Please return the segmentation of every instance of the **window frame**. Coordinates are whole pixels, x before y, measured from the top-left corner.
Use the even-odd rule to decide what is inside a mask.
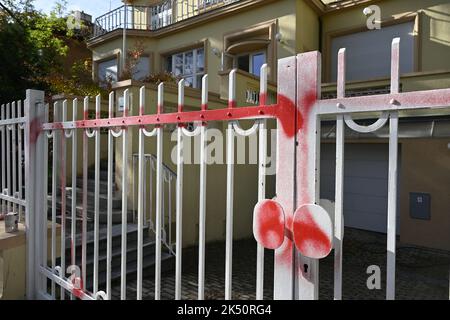
[[[236,68],[242,71],[247,72],[255,76],[259,76],[258,75],[253,73],[253,57],[260,54],[263,54],[265,63],[267,63],[267,50],[258,50],[256,51],[244,52],[233,56],[233,68]],[[244,56],[248,56],[249,58],[249,71],[246,71],[238,68],[238,59]]]
[[[203,77],[206,73],[206,51],[205,47],[196,47],[198,48],[193,48],[176,52],[171,53],[165,56],[166,60],[165,71],[168,71],[178,77],[178,76],[183,79],[192,78],[192,88],[201,88],[201,81],[202,80],[198,81],[197,77]],[[191,74],[185,74],[186,66],[186,57],[185,59],[187,53],[193,53],[193,69]],[[176,66],[175,57],[182,54],[182,65],[183,73],[179,75],[176,75],[175,70]],[[198,51],[203,51],[203,71],[198,72]],[[167,59],[171,59],[171,67],[172,67],[170,71],[168,70]]]
[[[114,55],[112,55],[101,59],[94,62],[95,69],[94,72],[94,78],[97,83],[99,83],[107,81],[106,76],[105,79],[100,79],[100,75],[99,75],[101,68],[100,70],[100,65],[106,62],[113,61],[115,61],[115,65],[117,69],[116,78],[116,80],[112,83],[116,83],[119,81],[120,75],[120,59],[118,54]]]

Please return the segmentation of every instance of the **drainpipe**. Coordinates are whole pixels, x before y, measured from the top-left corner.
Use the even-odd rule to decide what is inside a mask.
[[[126,38],[127,20],[127,2],[125,2],[124,7],[124,20],[123,35],[122,54],[122,58],[121,69],[122,73],[123,73],[125,69],[126,57],[127,53],[126,48]]]

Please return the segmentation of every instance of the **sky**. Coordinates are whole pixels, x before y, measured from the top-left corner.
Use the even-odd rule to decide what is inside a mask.
[[[121,0],[68,0],[68,11],[76,10],[83,11],[88,14],[92,15],[94,19],[99,16],[110,11],[110,4],[112,9],[117,8],[123,4]],[[55,0],[35,0],[34,4],[37,10],[41,10],[47,13],[51,11],[55,4]]]

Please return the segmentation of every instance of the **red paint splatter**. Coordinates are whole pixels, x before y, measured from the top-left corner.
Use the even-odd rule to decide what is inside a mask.
[[[282,207],[276,202],[272,200],[264,200],[255,207],[254,218],[254,235],[256,240],[267,249],[277,249],[282,245],[284,240],[285,222],[284,213]]]
[[[73,286],[74,286],[72,290],[72,294],[76,297],[80,299],[82,299],[82,298],[84,294],[83,286],[83,282],[82,278],[78,277],[74,277],[72,281]]]
[[[318,225],[310,211],[301,209],[294,217],[294,241],[298,249],[304,256],[312,258],[319,259],[326,257],[331,251],[332,244],[330,235],[327,235]]]
[[[294,102],[288,98],[282,95],[278,95],[277,116],[281,124],[283,131],[286,135],[286,136],[290,138],[294,137],[297,132],[295,121],[295,117],[300,117],[300,113],[296,108]]]
[[[317,100],[317,93],[314,91],[310,91],[300,97],[299,96],[298,108],[296,108],[300,111],[297,113],[297,119],[298,123],[297,125],[299,130],[307,130],[307,125],[310,117],[311,111]]]

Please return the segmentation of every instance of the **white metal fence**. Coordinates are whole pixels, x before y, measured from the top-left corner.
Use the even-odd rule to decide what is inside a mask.
[[[201,106],[198,111],[184,112],[184,80],[179,81],[178,112],[164,113],[164,84],[158,85],[157,114],[144,114],[145,88],[140,91],[140,115],[129,117],[129,90],[124,93],[124,113],[122,117],[113,117],[114,95],[109,95],[109,118],[100,117],[101,97],[96,97],[96,117],[88,120],[89,97],[83,103],[83,120],[77,120],[78,100],[71,101],[73,121],[67,121],[68,101],[63,102],[61,121],[48,122],[48,106],[43,104],[43,92],[27,90],[24,117],[2,120],[2,155],[9,157],[8,132],[13,124],[22,124],[25,132],[25,202],[14,198],[14,185],[1,200],[25,206],[28,243],[28,277],[27,286],[29,298],[50,298],[111,299],[113,275],[119,275],[121,299],[126,299],[130,246],[136,246],[137,299],[142,299],[143,289],[145,212],[148,208],[145,201],[147,190],[145,170],[155,173],[155,221],[154,225],[155,299],[161,299],[161,265],[166,249],[172,249],[171,232],[164,241],[163,180],[175,186],[175,299],[181,299],[182,279],[184,144],[185,137],[200,136],[198,279],[198,299],[205,299],[205,268],[207,176],[207,130],[209,122],[222,121],[227,123],[226,156],[226,210],[225,299],[231,299],[233,291],[233,247],[235,151],[234,139],[238,135],[247,136],[258,132],[258,178],[255,182],[259,202],[255,208],[253,230],[257,243],[257,258],[255,291],[257,299],[263,299],[265,250],[275,250],[274,299],[314,299],[318,297],[319,260],[335,249],[334,298],[341,299],[342,293],[344,129],[345,125],[359,132],[373,132],[389,122],[389,194],[387,240],[387,299],[395,298],[396,229],[398,118],[413,111],[416,115],[438,110],[447,115],[450,104],[450,89],[399,93],[399,39],[394,39],[392,47],[391,93],[359,97],[345,97],[345,50],[339,51],[338,96],[334,99],[320,100],[321,55],[316,51],[280,60],[278,70],[278,102],[267,106],[267,66],[262,66],[259,105],[237,108],[236,103],[236,70],[230,73],[229,108],[208,110],[208,76],[203,76]],[[333,230],[331,219],[319,205],[320,119],[336,119],[336,200]],[[76,131],[81,133],[83,161],[81,212],[81,227],[74,223],[67,229],[67,218],[77,221],[76,201],[72,196],[71,211],[66,211],[66,139],[77,139]],[[121,137],[122,168],[128,168],[130,157],[137,167],[136,190],[129,190],[125,170],[121,171],[120,224],[113,225],[114,202],[113,179],[114,139]],[[267,144],[266,121],[269,117],[276,119],[278,123],[276,200],[266,200],[266,174]],[[177,125],[177,173],[165,169],[162,157],[165,146],[163,138],[164,125]],[[102,204],[100,178],[100,129],[108,131],[106,203]],[[129,191],[137,195],[137,215],[136,238],[128,239],[128,203]],[[94,188],[90,193],[88,182],[88,140],[94,138],[95,148]],[[138,155],[129,157],[128,144],[132,126],[138,128]],[[47,195],[51,195],[51,253],[47,260]],[[361,126],[352,119],[355,114],[372,119],[375,114],[381,114],[380,119],[369,126]],[[49,141],[53,149],[51,192],[47,187]],[[156,156],[147,156],[144,151],[145,140],[150,138],[156,141]],[[107,222],[103,238],[99,226],[101,205],[107,208]],[[245,131],[237,121],[255,119],[253,127]],[[61,227],[61,237],[58,249],[56,226],[59,212]],[[93,209],[92,231],[88,231],[88,215],[90,204]],[[72,144],[72,166],[76,167],[77,144]],[[184,128],[187,123],[196,123],[194,131]],[[76,177],[72,177],[72,190],[77,190]],[[66,237],[69,241],[70,253],[66,258]],[[146,169],[146,160],[155,166]],[[81,242],[81,255],[76,249]],[[154,125],[154,129],[148,130],[146,125]],[[102,250],[107,252],[102,261]],[[113,268],[119,266],[120,270],[113,272]]]
[[[23,213],[26,206],[24,187],[24,168],[25,161],[24,134],[26,119],[24,115],[24,101],[19,100],[8,104],[1,105],[0,131],[1,133],[1,184],[2,188],[0,194],[2,214],[6,214],[10,212],[18,213],[19,222],[23,220]]]

